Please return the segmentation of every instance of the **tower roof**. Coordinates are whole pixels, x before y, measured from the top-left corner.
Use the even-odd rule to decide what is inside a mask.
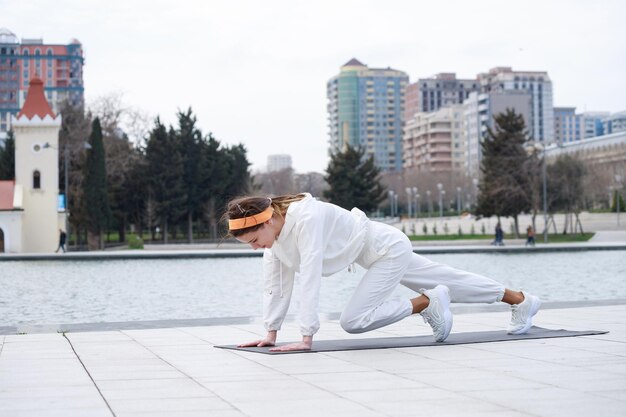
[[[342,66],[362,66],[366,66],[355,58],[352,58],[352,59]]]
[[[36,77],[31,79],[26,100],[21,110],[17,116],[18,119],[25,115],[30,121],[35,115],[42,119],[48,114],[52,119],[56,117],[44,95],[43,81],[39,78]]]

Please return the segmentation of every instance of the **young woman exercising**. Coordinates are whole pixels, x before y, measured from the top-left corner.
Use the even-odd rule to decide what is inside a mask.
[[[508,334],[523,334],[529,330],[541,303],[540,299],[522,291],[512,291],[492,279],[434,262],[415,253],[407,236],[396,228],[379,222],[370,221],[363,212],[356,208],[349,211],[332,204],[316,200],[308,193],[275,197],[245,197],[230,201],[225,214],[231,236],[255,249],[264,247],[264,322],[267,333],[265,338],[240,345],[241,347],[262,346],[274,346],[282,323],[288,310],[296,272],[301,284],[299,317],[302,342],[273,347],[272,351],[311,350],[313,335],[319,330],[318,306],[321,278],[335,273],[356,263],[367,270],[339,319],[342,328],[349,333],[362,333],[391,324],[418,312],[431,327],[436,341],[441,343],[449,336],[453,320],[449,306],[450,302],[475,303],[492,303],[502,301],[512,306],[512,318],[508,328]],[[419,293],[413,299],[389,297],[399,283]]]

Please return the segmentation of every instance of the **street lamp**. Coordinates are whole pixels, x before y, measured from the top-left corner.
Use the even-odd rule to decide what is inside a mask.
[[[418,218],[419,220],[421,210],[420,205],[420,194],[415,193],[417,194],[415,194],[416,204],[415,202],[416,208],[416,218]]]
[[[418,196],[417,198],[418,188],[416,187],[412,187],[412,191],[414,200],[413,205],[413,209],[414,217],[417,218],[418,216],[419,208],[417,207],[418,205],[418,200],[417,202]]]
[[[390,217],[394,217],[394,206],[393,208],[394,200],[394,191],[390,190],[389,189],[388,194],[390,202]]]
[[[443,217],[443,214],[442,197],[445,193],[444,189],[443,191],[443,186],[441,183],[437,183],[437,188],[439,192],[439,203],[440,219],[444,218]]]
[[[620,224],[620,210],[621,212],[620,203],[620,194],[622,186],[622,176],[620,175],[615,175],[615,179],[616,183],[617,183],[615,196],[616,200],[616,209],[617,225],[619,228]]]
[[[457,213],[460,217],[461,211],[461,187],[458,187],[456,188],[457,192]]]
[[[429,214],[429,218],[433,217],[432,216],[433,204],[432,206],[431,191],[429,190],[426,191],[427,195],[428,205]]]
[[[474,198],[474,206],[477,206],[477,201],[478,187],[479,181],[477,178],[473,178],[472,181],[474,188],[473,186]]]
[[[405,191],[407,194],[407,204],[408,218],[410,219],[412,216],[412,189],[409,187],[407,187],[406,186]]]

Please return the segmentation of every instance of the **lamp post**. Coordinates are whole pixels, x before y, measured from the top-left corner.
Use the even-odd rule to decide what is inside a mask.
[[[457,192],[457,213],[460,217],[461,211],[461,187],[458,187],[456,188]]]
[[[418,216],[419,208],[417,207],[418,205],[417,197],[418,189],[417,187],[412,187],[413,199],[414,197],[413,206],[413,213],[415,218],[419,217]]]
[[[389,189],[388,194],[390,202],[390,217],[394,217],[394,211],[393,207],[394,199],[393,194],[394,196],[394,191],[390,190]]]
[[[542,190],[543,204],[544,226],[544,233],[543,231],[544,239],[544,243],[548,243],[548,237],[547,214],[547,186],[546,163],[546,154],[545,147],[541,145],[542,153]]]
[[[620,203],[620,194],[622,186],[621,181],[622,183],[622,176],[620,175],[615,175],[615,180],[617,184],[616,187],[616,191],[615,195],[616,201],[616,209],[617,225],[619,228],[620,224],[620,210],[621,212]]]
[[[473,178],[472,181],[474,187],[473,188],[473,197],[474,203],[473,201],[474,206],[477,206],[477,201],[478,187],[479,181],[477,178]]]
[[[416,203],[415,202],[416,208],[416,218],[419,219],[421,211],[420,202],[420,194],[416,193],[415,195]]]
[[[444,218],[443,217],[443,211],[442,198],[445,193],[444,189],[443,191],[443,186],[441,183],[437,183],[437,188],[439,192],[439,203],[440,219]]]
[[[408,218],[410,219],[412,216],[412,190],[410,187],[406,187],[405,190],[405,191],[407,194],[407,206]]]
[[[429,190],[426,191],[427,195],[428,205],[429,214],[429,218],[433,217],[432,216],[432,208],[433,210],[431,195],[431,191]]]

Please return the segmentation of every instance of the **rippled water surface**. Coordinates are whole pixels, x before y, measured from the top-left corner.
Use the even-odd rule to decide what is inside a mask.
[[[262,292],[261,257],[245,258],[160,260],[125,260],[45,262],[16,261],[0,262],[0,326],[23,324],[104,322],[248,316],[261,315],[261,296]],[[626,298],[626,251],[586,251],[574,252],[508,254],[464,254],[428,255],[432,260],[488,276],[512,288],[522,288],[540,296],[547,301],[599,300]],[[341,272],[323,280],[319,311],[327,313],[341,311],[364,271],[360,268],[357,273]],[[412,296],[412,292],[405,288],[398,288],[395,295]],[[297,286],[291,313],[297,309]]]

